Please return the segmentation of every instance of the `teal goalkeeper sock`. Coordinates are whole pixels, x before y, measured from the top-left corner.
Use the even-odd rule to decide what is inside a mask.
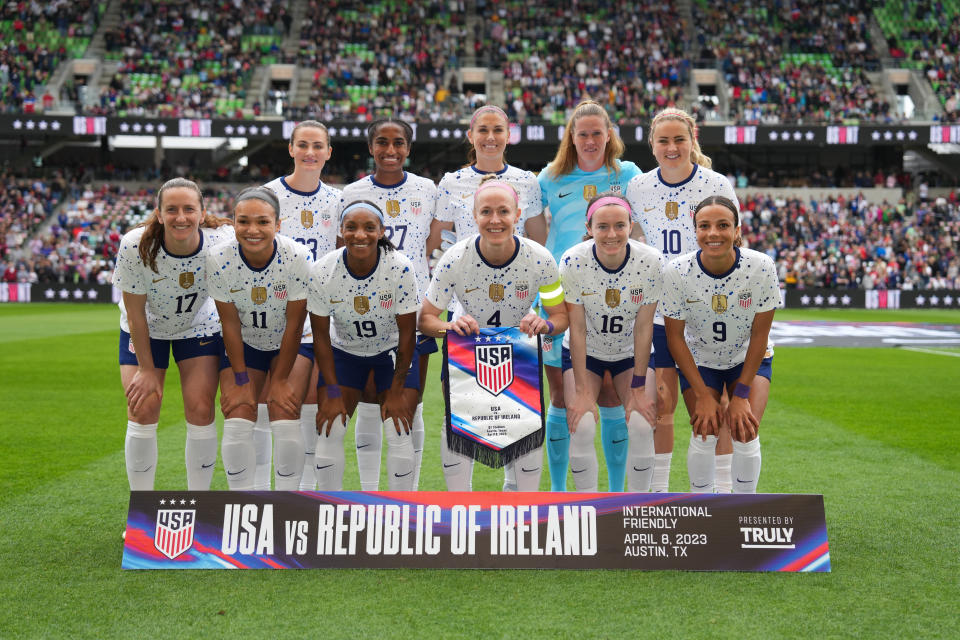
[[[609,492],[624,492],[624,487],[629,440],[623,406],[616,407],[599,407],[599,411],[601,427],[601,440],[608,471]]]
[[[555,408],[552,404],[548,406],[546,422],[546,432],[547,440],[546,445],[552,491],[566,491],[567,470],[569,465],[569,431],[566,419],[566,409]]]

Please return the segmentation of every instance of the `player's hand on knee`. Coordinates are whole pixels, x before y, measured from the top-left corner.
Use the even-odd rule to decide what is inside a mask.
[[[748,399],[735,397],[730,402],[726,413],[729,425],[734,439],[741,442],[749,442],[755,438],[759,428],[759,422],[753,413]]]
[[[381,406],[381,418],[385,421],[389,418],[393,419],[394,427],[399,435],[409,434],[412,429],[413,412],[406,401],[404,400],[402,391],[395,392],[391,389],[385,393]]]
[[[156,370],[150,371],[143,369],[136,372],[133,378],[125,391],[130,410],[135,414],[139,414],[155,393],[158,404],[162,399],[163,387]]]

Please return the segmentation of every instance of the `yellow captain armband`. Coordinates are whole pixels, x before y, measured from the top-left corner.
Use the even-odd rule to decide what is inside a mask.
[[[553,283],[540,287],[539,292],[541,303],[545,306],[553,306],[558,305],[564,301],[564,292],[560,280],[558,280]]]

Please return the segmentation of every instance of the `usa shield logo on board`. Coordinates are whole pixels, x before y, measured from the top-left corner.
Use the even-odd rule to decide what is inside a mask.
[[[253,287],[251,290],[251,299],[253,303],[258,305],[262,304],[266,301],[268,296],[266,287]]]
[[[498,302],[504,300],[504,285],[500,284],[489,284],[488,295],[491,301]]]
[[[475,348],[476,379],[479,386],[494,395],[498,395],[510,385],[514,379],[513,362],[513,346],[509,344],[499,344],[481,345],[477,344]]]
[[[605,292],[605,301],[608,307],[614,308],[620,305],[620,291],[617,289],[608,288]]]
[[[752,304],[752,294],[749,292],[741,292],[738,297],[738,303],[741,308],[748,309]]]
[[[583,198],[588,201],[597,195],[597,186],[591,184],[589,185],[585,185],[583,189]]]
[[[529,294],[529,287],[528,283],[518,283],[515,288],[515,292],[516,298],[520,300],[524,300],[528,298]]]
[[[314,217],[313,212],[307,209],[301,210],[301,223],[304,228],[311,228],[314,223]]]
[[[187,289],[191,288],[195,281],[195,277],[193,272],[182,272],[179,276],[179,284],[182,288]]]
[[[379,296],[380,306],[384,309],[390,309],[393,304],[393,300],[392,293],[384,293]]]
[[[354,296],[354,307],[356,312],[362,315],[368,312],[370,308],[369,303],[368,297],[364,296]]]
[[[643,299],[643,293],[641,288],[636,287],[630,289],[631,301],[634,304],[640,304]]]
[[[711,301],[711,307],[715,313],[724,313],[727,309],[727,296],[723,294],[713,294]]]
[[[192,545],[193,541],[195,517],[195,510],[167,509],[160,509],[157,513],[156,529],[154,539],[154,547],[171,560],[186,552]]]
[[[666,217],[670,220],[676,220],[679,215],[679,203],[674,201],[668,201],[665,206],[665,213]]]
[[[386,203],[386,213],[391,217],[396,217],[400,215],[400,204],[398,200],[388,200]]]

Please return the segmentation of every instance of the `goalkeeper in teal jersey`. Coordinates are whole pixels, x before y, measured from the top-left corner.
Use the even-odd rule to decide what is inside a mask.
[[[567,123],[561,143],[554,159],[538,176],[544,206],[549,209],[551,219],[546,247],[558,261],[566,250],[582,241],[587,204],[596,194],[607,191],[623,195],[631,179],[643,172],[633,163],[619,160],[625,148],[604,108],[596,102],[587,100],[577,106]],[[550,391],[550,403],[547,414],[547,448],[552,490],[565,491],[569,456],[569,434],[562,386],[560,338],[544,344],[544,359]],[[606,379],[599,396],[602,444],[608,468],[609,487],[611,491],[623,491],[628,447],[628,438],[624,412],[611,380]]]

